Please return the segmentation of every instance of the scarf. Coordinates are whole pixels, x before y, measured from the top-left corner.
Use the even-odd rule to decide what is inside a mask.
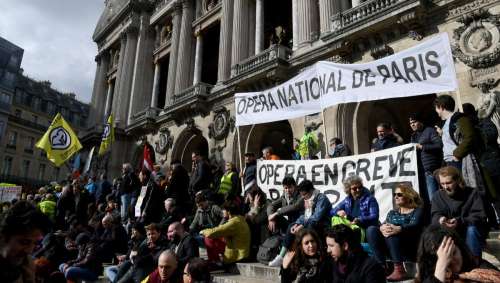
[[[312,216],[313,210],[314,205],[318,194],[319,194],[319,190],[316,189],[308,200],[304,200],[304,205],[305,209],[304,214],[304,219],[307,220]]]

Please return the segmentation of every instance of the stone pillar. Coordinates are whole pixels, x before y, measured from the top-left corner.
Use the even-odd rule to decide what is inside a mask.
[[[331,16],[332,16],[337,13],[340,12],[340,2],[339,0],[335,1],[327,0],[320,0],[319,2],[320,20],[320,31],[321,35],[330,32],[330,25],[331,19],[330,21]]]
[[[111,81],[107,81],[107,92],[105,106],[105,110],[103,114],[102,121],[107,121],[109,114],[110,116],[111,110],[113,99],[113,91],[114,87]]]
[[[154,40],[155,33],[153,28],[149,28],[149,13],[143,12],[140,19],[140,25],[139,36],[136,51],[134,67],[130,101],[129,105],[128,124],[132,124],[133,117],[136,113],[145,109],[150,106],[151,97],[152,91],[153,71],[151,59],[153,58]]]
[[[233,14],[234,0],[222,0],[222,14],[219,45],[218,80],[217,84],[221,84],[222,82],[226,80],[230,77],[231,67],[231,56],[227,55],[231,53],[232,40],[233,18]]]
[[[196,50],[195,55],[194,74],[193,85],[195,85],[201,82],[202,71],[203,53],[203,37],[200,31],[199,30],[196,34]]]
[[[233,40],[231,56],[231,66],[235,65],[248,56],[248,12],[246,9],[248,4],[247,3],[248,0],[234,0],[233,28],[232,39]]]
[[[256,0],[256,17],[255,38],[255,54],[261,53],[264,48],[264,0]]]
[[[174,7],[174,10],[172,12],[172,23],[173,27],[169,59],[168,74],[166,90],[165,99],[165,107],[166,107],[172,104],[173,98],[175,91],[176,71],[178,58],[179,48],[179,42],[181,23],[181,11],[180,7]]]
[[[292,0],[292,37],[293,44],[292,49],[294,50],[298,48],[298,0]]]
[[[176,72],[177,72],[175,82],[175,93],[178,93],[190,86],[191,80],[191,74],[190,72],[191,68],[192,52],[193,40],[192,31],[193,13],[194,13],[191,1],[187,0],[182,1],[182,20],[180,33],[178,57],[177,67]]]
[[[248,11],[248,24],[247,22],[248,28],[248,50],[247,55],[244,59],[250,57],[255,54],[255,42],[256,36],[255,38],[256,30],[256,4],[255,0],[248,0],[246,1],[247,5],[246,11]]]
[[[123,55],[123,62],[121,75],[118,82],[119,86],[119,92],[115,92],[117,96],[117,107],[114,112],[116,119],[115,119],[117,127],[125,128],[128,116],[129,103],[131,96],[131,90],[132,84],[135,65],[135,61],[138,37],[138,31],[136,27],[128,27],[125,32],[126,34],[126,46],[125,51]],[[122,59],[122,55],[120,55],[120,59]]]
[[[127,37],[126,33],[122,33],[120,36],[120,42],[119,59],[117,65],[116,79],[115,80],[113,93],[116,94],[114,99],[112,101],[111,111],[115,114],[118,110],[118,98],[120,91],[120,82],[122,81],[121,77],[123,72],[123,68],[122,68],[124,60],[125,60],[125,53],[127,41]],[[115,116],[115,121],[116,119],[116,114]]]
[[[91,112],[89,116],[90,121],[89,126],[102,122],[97,118],[103,116],[105,111],[106,93],[107,89],[106,80],[107,71],[109,67],[110,58],[109,54],[103,53],[97,56],[96,55],[97,68],[94,82],[94,86],[91,105]]]
[[[364,1],[360,0],[353,0],[351,1],[352,5],[350,6],[354,7],[358,6]]]
[[[150,106],[153,108],[157,108],[158,106],[158,99],[160,87],[160,80],[161,66],[159,62],[155,62],[154,76],[152,93],[151,97],[151,101]]]
[[[298,0],[298,30],[298,43],[299,47],[310,44],[317,39],[318,31],[318,24],[317,20],[318,16],[318,9],[317,2],[309,0]]]

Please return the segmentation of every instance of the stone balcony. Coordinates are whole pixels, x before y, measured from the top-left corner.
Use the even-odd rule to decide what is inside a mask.
[[[237,64],[232,66],[231,73],[231,77],[230,81],[238,81],[246,78],[253,77],[258,73],[266,74],[269,71],[275,70],[281,66],[288,66],[288,59],[290,58],[292,51],[288,47],[281,45],[272,45],[267,49],[260,53],[244,60]]]
[[[208,84],[200,82],[173,96],[172,104],[164,109],[164,113],[171,117],[178,124],[183,123],[185,119],[200,114],[198,115],[206,116],[209,112],[209,108],[206,101],[210,94],[212,89],[213,89],[213,85]]]
[[[139,135],[146,133],[146,132],[154,129],[156,125],[156,120],[159,114],[162,109],[150,107],[148,107],[132,115],[132,119],[130,123],[124,131],[128,133],[133,132]]]
[[[356,32],[369,28],[371,29],[378,24],[388,20],[393,19],[395,24],[399,20],[399,16],[418,7],[423,7],[423,0],[372,0],[364,2],[360,5],[335,15],[331,17],[331,31],[323,36],[321,37],[323,41],[341,39],[349,36]]]

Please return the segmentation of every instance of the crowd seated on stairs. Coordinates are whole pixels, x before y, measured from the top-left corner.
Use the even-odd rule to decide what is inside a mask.
[[[93,282],[104,274],[109,282],[212,282],[211,271],[232,272],[236,263],[257,261],[280,269],[281,282],[375,282],[400,281],[414,278],[415,282],[500,282],[500,272],[480,256],[493,219],[488,218],[484,200],[476,189],[465,186],[460,171],[453,167],[442,167],[435,174],[441,188],[430,201],[425,201],[407,184],[399,184],[394,191],[394,208],[383,223],[379,223],[379,207],[376,199],[358,176],[352,176],[343,181],[347,197],[334,207],[309,179],[296,184],[293,178],[285,177],[283,181],[283,196],[271,202],[253,180],[243,173],[243,183],[235,185],[230,183],[236,173],[234,166],[227,166],[216,189],[208,176],[218,175],[203,159],[193,153],[194,166],[190,177],[180,163],[174,161],[167,177],[156,171],[141,170],[137,177],[129,165],[125,164],[122,176],[114,181],[106,198],[96,198],[79,179],[66,180],[60,193],[56,187],[43,187],[43,193],[51,196],[45,199],[56,199],[53,213],[43,212],[35,200],[19,200],[3,211],[0,226],[0,276],[2,282],[49,282]],[[207,250],[208,260],[200,259],[200,247]],[[97,186],[96,192],[107,186],[104,178]],[[412,263],[418,267],[416,274],[407,270]],[[254,165],[252,156],[247,154],[247,167]]]

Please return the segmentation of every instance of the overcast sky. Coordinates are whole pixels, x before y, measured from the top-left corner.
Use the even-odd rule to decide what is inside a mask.
[[[97,48],[91,37],[99,17],[104,7],[104,0],[0,0],[0,36],[24,49],[24,54],[22,62],[22,67],[26,75],[37,80],[48,80],[52,82],[52,86],[61,92],[74,92],[79,100],[90,103],[96,65],[94,58],[97,53]]]

